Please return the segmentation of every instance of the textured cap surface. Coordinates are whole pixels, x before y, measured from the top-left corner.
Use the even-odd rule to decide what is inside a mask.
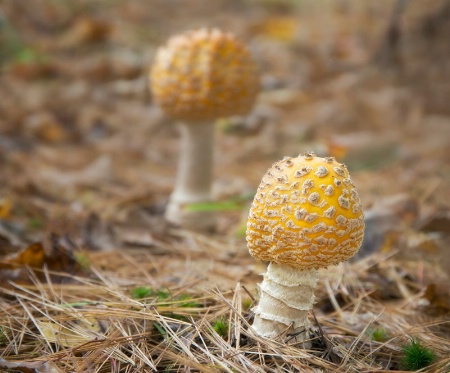
[[[298,268],[320,268],[339,263],[348,259],[357,252],[362,242],[364,233],[364,220],[362,207],[358,194],[345,166],[337,162],[332,158],[322,158],[309,154],[295,158],[287,157],[273,165],[264,176],[258,189],[251,207],[247,227],[247,243],[250,253],[259,259]]]
[[[207,121],[228,116],[246,114],[252,107],[259,89],[259,78],[256,66],[247,48],[230,34],[216,30],[201,29],[172,37],[165,46],[158,49],[150,74],[151,90],[155,100],[169,116],[186,121]]]

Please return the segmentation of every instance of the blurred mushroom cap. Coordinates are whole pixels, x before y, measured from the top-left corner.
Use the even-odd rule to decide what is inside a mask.
[[[200,29],[170,38],[166,45],[158,49],[150,73],[150,82],[153,98],[161,107],[168,116],[189,122],[209,121],[223,117],[247,114],[252,108],[259,90],[259,76],[257,67],[247,48],[231,34],[215,29]]]

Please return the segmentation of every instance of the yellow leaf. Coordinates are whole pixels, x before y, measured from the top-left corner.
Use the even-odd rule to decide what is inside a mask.
[[[48,342],[59,344],[60,346],[67,347],[75,347],[90,341],[96,339],[101,332],[101,329],[98,321],[92,318],[87,318],[83,320],[76,320],[59,324],[51,321],[42,321],[38,322],[38,326],[42,334]]]
[[[296,18],[287,16],[281,16],[277,17],[271,17],[265,20],[256,26],[256,31],[260,33],[268,38],[284,42],[292,42],[295,38],[298,27],[298,22]]]
[[[6,198],[1,198],[0,201],[0,217],[1,219],[5,219],[9,217],[13,205],[12,201]]]

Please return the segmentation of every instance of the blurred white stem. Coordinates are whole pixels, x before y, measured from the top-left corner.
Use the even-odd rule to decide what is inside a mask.
[[[314,301],[314,292],[318,279],[318,271],[315,269],[301,270],[273,263],[270,263],[263,281],[259,286],[260,292],[260,302],[254,310],[255,316],[253,327],[256,332],[261,336],[269,338],[275,338],[282,335],[287,342],[294,343],[303,342],[309,338],[309,332],[308,311],[312,308]],[[305,343],[305,347],[310,347],[310,343]]]
[[[199,217],[204,220],[202,216],[207,214],[189,213],[183,208],[187,205],[195,203],[212,201],[212,179],[214,134],[215,128],[212,123],[180,123],[181,140],[180,155],[175,187],[170,199],[166,212],[166,216],[167,220],[173,223],[190,228],[190,224]],[[200,230],[204,224],[211,226],[212,221],[197,222],[194,223],[199,226]]]

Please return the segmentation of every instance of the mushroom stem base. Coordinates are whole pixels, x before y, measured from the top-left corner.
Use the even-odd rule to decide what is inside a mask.
[[[281,338],[288,343],[304,343],[305,347],[310,347],[308,328],[309,330],[308,312],[312,308],[314,301],[314,292],[318,279],[318,271],[314,269],[302,270],[284,266],[273,263],[270,263],[263,281],[259,286],[260,292],[260,301],[254,310],[255,316],[253,327],[258,335],[269,338]]]

